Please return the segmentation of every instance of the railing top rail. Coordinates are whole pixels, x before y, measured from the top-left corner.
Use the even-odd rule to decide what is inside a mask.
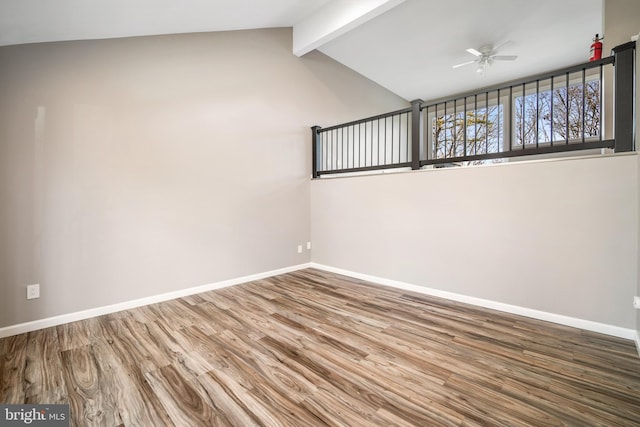
[[[614,55],[595,61],[587,62],[531,76],[482,88],[452,96],[442,98],[423,103],[421,107],[423,109],[447,102],[451,102],[467,98],[472,96],[500,90],[507,90],[511,87],[521,86],[552,78],[585,70],[597,68],[603,65],[612,64],[616,61]]]
[[[375,120],[377,120],[401,114],[408,113],[412,111],[411,107],[406,107],[408,108],[398,110],[391,112],[365,118],[328,127],[324,128],[319,128],[317,132],[326,132],[337,129],[341,128],[355,125]]]

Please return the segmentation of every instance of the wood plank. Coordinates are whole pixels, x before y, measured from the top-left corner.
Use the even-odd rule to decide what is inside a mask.
[[[25,377],[28,338],[28,334],[22,334],[5,338],[0,341],[1,354],[0,365],[0,402],[7,404],[16,404],[23,403],[26,395],[25,390],[25,384],[27,381]]]
[[[28,333],[24,378],[26,383],[25,392],[25,403],[44,401],[53,404],[59,404],[68,403],[66,384],[62,372],[59,368],[61,364],[60,350],[56,328],[48,328]]]
[[[104,370],[104,368],[96,358],[97,353],[99,358],[104,357],[103,349],[99,347],[94,349],[91,345],[76,347],[61,352],[61,356],[69,397],[71,413],[76,425],[101,426],[112,426],[121,424],[122,422],[113,393],[115,387],[112,369]]]
[[[206,391],[200,391],[201,386],[185,380],[173,366],[165,366],[157,370],[148,372],[144,376],[176,426],[200,425],[205,426],[230,426],[230,422],[221,409],[216,406],[207,396]]]

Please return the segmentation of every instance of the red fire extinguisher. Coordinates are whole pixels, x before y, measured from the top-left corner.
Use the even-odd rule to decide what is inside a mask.
[[[590,52],[590,56],[589,61],[594,61],[598,60],[602,58],[602,49],[603,45],[600,41],[605,37],[599,37],[599,34],[596,34],[592,44],[591,43]]]

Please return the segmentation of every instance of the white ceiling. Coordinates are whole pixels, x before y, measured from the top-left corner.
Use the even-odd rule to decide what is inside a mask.
[[[319,50],[408,100],[419,98],[430,100],[585,61],[593,34],[602,32],[602,0],[406,0],[390,10],[327,42]],[[0,0],[0,45],[7,45],[51,41],[107,38],[147,35],[293,26],[331,3],[339,5],[346,0],[22,0]],[[520,56],[515,62],[495,62],[483,78],[473,65],[452,70],[452,65],[474,59],[465,49],[510,41],[500,50],[500,54]]]
[[[602,0],[408,0],[396,7],[321,47],[321,51],[364,75],[408,100],[419,98],[427,101],[587,61],[593,36],[602,32]],[[500,50],[500,54],[520,56],[513,62],[495,62],[485,75],[478,74],[474,65],[453,69],[453,65],[474,59],[466,50],[488,44],[496,45],[509,40]]]
[[[330,0],[0,0],[0,45],[7,45],[51,41],[92,39],[152,35],[278,27],[290,27],[328,2]]]

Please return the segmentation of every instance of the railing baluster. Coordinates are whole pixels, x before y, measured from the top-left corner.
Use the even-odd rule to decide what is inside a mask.
[[[402,147],[401,138],[401,130],[402,126],[401,119],[402,115],[398,115],[398,161],[400,164],[401,160],[401,145]]]
[[[324,164],[322,170],[324,171],[329,169],[328,153],[330,152],[330,144],[332,143],[333,139],[333,131],[329,131],[329,135],[325,143],[324,162]]]
[[[362,124],[359,124],[358,127],[358,135],[359,145],[363,144],[362,143]],[[367,164],[367,152],[366,139],[365,137],[364,150],[364,165],[366,168]]]
[[[334,159],[333,157],[332,162],[332,169],[337,171],[338,167],[338,158],[339,154],[338,154],[342,149],[344,141],[344,137],[341,138],[337,139],[336,138],[336,143],[333,152]]]
[[[429,107],[422,106],[420,110],[420,114],[421,126],[422,137],[420,141],[421,147],[421,151],[420,166],[422,166],[424,161],[428,161],[433,158],[432,147],[431,149],[432,137],[431,124],[429,121]]]
[[[410,146],[409,148],[410,141],[409,134],[410,136],[409,127],[409,113],[406,113],[405,116],[406,129],[405,130],[406,147],[405,154],[405,161],[409,161],[409,160]]]
[[[395,121],[393,116],[391,116],[391,162],[393,163],[394,144],[394,123]]]
[[[502,148],[502,142],[501,135],[503,134],[501,125],[502,125],[500,118],[501,116],[501,89],[497,89],[497,98],[496,109],[498,126],[497,129],[498,135],[497,133],[497,138],[496,145],[497,143],[496,151],[499,152],[503,151]]]
[[[432,132],[434,137],[433,142],[434,159],[440,158],[440,150],[441,142],[440,133],[441,135],[440,122],[438,108],[438,104],[436,104],[435,107],[434,117],[434,121],[432,127]]]
[[[351,125],[350,127],[351,131],[351,135],[350,139],[353,153],[353,159],[352,163],[354,168],[360,166],[360,158],[358,155],[358,162],[356,167],[355,148],[355,125]],[[349,132],[347,132],[347,135],[349,139]],[[358,147],[358,152],[360,149],[360,147]]]
[[[368,140],[367,135],[367,129],[369,125],[368,123],[364,123],[364,135],[363,135],[365,146],[368,151],[370,159],[372,159],[373,147],[373,144]],[[369,166],[373,166],[373,164],[372,160],[369,162]]]
[[[362,151],[363,147],[362,146],[360,137],[361,123],[358,124],[353,126],[352,134],[353,136],[353,141],[354,145],[356,144],[356,140],[355,135],[356,127],[357,125],[358,135],[358,140],[357,138],[358,146],[358,165],[359,167],[366,166],[366,163],[363,164],[362,159]]]
[[[359,123],[358,125],[354,125],[350,126],[351,132],[350,143],[353,147],[356,147],[356,140],[355,136],[356,126],[359,126]],[[361,167],[362,165],[361,166],[360,156],[358,155],[359,156],[353,158],[352,163],[353,168],[357,167]],[[358,154],[360,153],[361,147],[359,143],[357,144],[358,150]]]
[[[485,92],[485,112],[484,119],[485,125],[484,123],[485,129],[485,154],[489,153],[489,116],[489,92]]]
[[[343,139],[337,142],[335,152],[334,169],[339,169],[342,162],[341,160],[345,145],[345,141],[347,145],[348,143],[348,137],[345,139],[347,140]]]
[[[551,77],[550,86],[550,146],[553,147],[554,141],[554,130],[553,126],[554,124],[554,105],[555,101],[554,84],[554,77]]]
[[[449,119],[448,121],[447,110],[447,101],[445,101],[444,106],[443,120],[444,132],[444,157],[447,158],[448,156],[448,150],[449,142],[448,144],[447,126]]]
[[[476,93],[474,96],[474,149],[474,155],[477,155],[477,150],[478,142],[477,131],[478,119],[477,108],[478,104],[477,100],[478,96]]]
[[[368,125],[366,122],[364,125],[364,132],[365,148],[369,146],[369,142],[368,143],[367,136],[367,129]],[[373,166],[373,146],[372,143],[370,147],[369,147],[370,161],[370,166]]]
[[[347,137],[345,142],[343,139],[342,143],[340,147],[340,154],[343,159],[347,161],[345,162],[344,163],[344,168],[348,168],[349,166],[349,146],[350,140],[348,134],[348,127],[347,129]],[[352,166],[355,167],[355,164],[353,164],[353,158],[352,160]]]
[[[387,161],[387,119],[385,116],[384,123],[384,163],[385,165],[388,164]]]
[[[322,162],[322,166],[319,170],[318,172],[328,170],[328,164],[327,157],[329,150],[329,137],[327,136],[327,132],[323,132],[323,135],[326,135],[322,137],[323,145],[322,157],[323,156]],[[330,131],[329,134],[331,133]]]
[[[524,82],[522,85],[522,91],[521,112],[521,123],[522,121],[521,132],[522,148],[524,151],[526,143],[525,138],[526,133],[525,132],[525,124],[526,122],[525,117],[525,113],[526,85]]]
[[[438,143],[439,147],[441,147],[442,158],[446,158],[446,103],[443,108],[442,115],[437,117],[438,123],[437,121],[438,126],[442,126],[442,129],[440,129],[439,135],[442,135],[442,138],[439,138]]]
[[[354,155],[355,151],[355,145],[353,142],[353,138],[349,138],[349,134],[347,131],[347,142],[344,148],[345,156],[347,161],[344,166],[346,168],[350,167],[349,166],[349,146],[351,146],[351,167],[356,167],[356,159]],[[353,133],[353,126],[349,126],[351,127],[351,133]]]
[[[582,112],[581,116],[582,122],[581,132],[582,138],[581,137],[583,144],[585,141],[585,136],[586,130],[585,126],[586,122],[585,118],[586,114],[586,89],[587,91],[586,84],[586,71],[584,68],[582,71]]]
[[[360,158],[359,154],[356,158],[355,153],[356,141],[355,134],[356,126],[360,126],[358,125],[352,125],[350,126],[351,134],[350,139],[350,143],[353,148],[354,154],[352,161],[352,167],[361,167]],[[358,151],[360,151],[360,146],[358,143]]]
[[[451,127],[452,149],[452,157],[457,157],[457,145],[458,141],[457,128],[457,98],[453,100],[453,111],[451,117]]]
[[[536,139],[536,148],[539,148],[539,117],[540,113],[539,108],[539,80],[536,80],[536,112],[535,117],[536,121],[535,125]]]
[[[377,126],[377,133],[376,137],[377,143],[377,164],[380,165],[380,119],[376,120]]]
[[[331,162],[332,166],[331,169],[334,170],[338,170],[337,166],[338,152],[341,146],[342,142],[342,138],[337,138],[335,142],[334,148],[333,146],[332,149],[332,158]]]
[[[370,165],[373,166],[373,130],[372,123],[370,129],[371,136],[370,151],[369,149],[370,155]],[[365,124],[365,138],[366,144],[370,144],[367,141],[367,128],[369,125],[370,124]]]
[[[603,64],[600,64],[599,69],[599,103],[598,107],[599,111],[599,124],[598,128],[599,134],[599,140],[602,141],[603,137],[603,131],[602,133],[603,125],[603,69]]]
[[[347,130],[347,140],[343,145],[342,147],[346,155],[343,155],[343,158],[349,156],[349,144],[351,144],[351,147],[356,147],[352,144],[353,142],[353,136],[349,136],[349,128],[351,131],[351,135],[353,135],[353,125],[351,125]],[[347,163],[343,166],[346,168],[350,167],[348,162],[350,160],[347,158]]]
[[[332,143],[330,153],[329,165],[330,165],[328,169],[331,170],[335,170],[335,164],[334,162],[335,150],[339,143],[339,136],[337,133],[336,136],[335,141],[332,141]]]
[[[509,142],[509,152],[513,151],[513,139],[515,139],[515,135],[513,127],[513,123],[515,120],[515,108],[513,108],[513,86],[509,86],[509,102],[512,107],[509,110],[510,115],[509,126],[509,134],[508,138]]]
[[[467,156],[468,153],[467,148],[468,139],[467,130],[467,97],[464,97],[463,100],[463,115],[464,113],[463,120],[463,156]]]
[[[568,71],[566,74],[566,84],[565,89],[566,89],[565,93],[566,109],[565,111],[566,115],[565,121],[566,121],[565,145],[568,145],[570,137],[569,136],[570,109],[569,96],[569,81],[570,79]]]
[[[329,141],[329,139],[327,139],[325,149],[326,147],[326,151],[324,155],[325,160],[324,161],[324,166],[322,170],[323,171],[331,170],[330,169],[329,165],[330,163],[329,157],[331,150],[331,145],[330,145],[332,141]]]
[[[355,146],[356,142],[356,130],[358,130],[358,137],[357,141],[358,151],[357,161],[358,167],[366,167],[366,164],[361,160],[363,160],[362,153],[363,147],[360,140],[360,135],[361,123],[352,126],[352,133],[353,143]]]
[[[330,154],[328,160],[328,165],[330,165],[328,168],[329,170],[334,169],[333,158],[332,158],[334,154],[335,150],[335,148],[338,144],[339,137],[339,133],[336,129],[335,138],[332,138],[330,150]]]

